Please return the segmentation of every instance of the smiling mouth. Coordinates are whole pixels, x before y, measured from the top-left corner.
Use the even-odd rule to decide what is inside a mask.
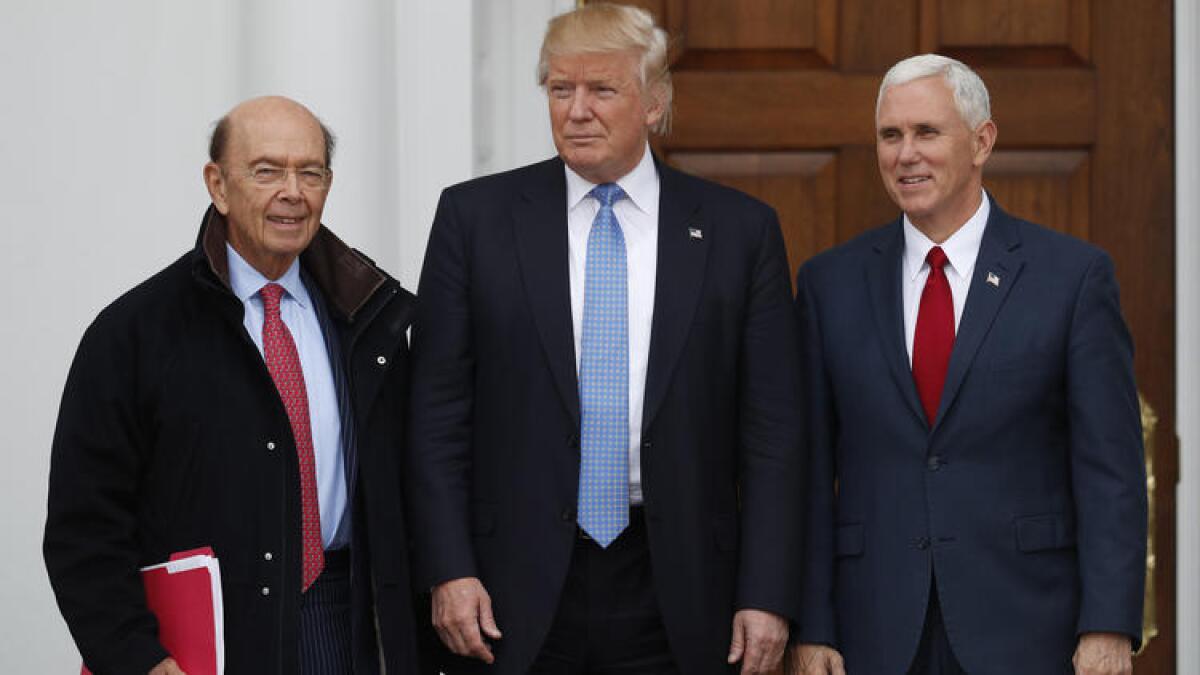
[[[268,216],[267,218],[270,222],[283,225],[293,225],[301,223],[304,219],[304,218],[299,217]]]
[[[904,186],[909,186],[921,184],[930,181],[932,178],[925,176],[910,176],[908,177],[902,177],[897,181]]]

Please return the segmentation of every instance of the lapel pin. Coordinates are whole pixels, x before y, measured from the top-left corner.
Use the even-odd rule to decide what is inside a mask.
[[[986,283],[994,287],[999,287],[1000,283],[1000,277],[994,273],[989,271],[986,277]]]
[[[703,240],[703,235],[702,230],[698,227],[689,227],[688,230],[690,239],[695,240]]]

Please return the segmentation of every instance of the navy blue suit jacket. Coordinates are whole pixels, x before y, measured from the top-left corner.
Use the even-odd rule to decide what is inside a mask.
[[[495,666],[467,665],[464,670],[524,674],[538,653],[554,617],[576,538],[580,416],[569,287],[566,181],[562,160],[555,159],[447,188],[438,207],[423,268],[413,340],[412,443],[408,474],[419,580],[425,588],[457,577],[479,576],[490,594],[503,638],[495,644]],[[774,211],[746,195],[659,165],[660,197],[656,284],[643,417],[641,460],[644,507],[655,589],[672,650],[682,673],[723,673],[736,608],[764,609],[794,619],[798,617],[802,467],[795,326],[783,240]]]
[[[797,307],[806,395],[806,433],[810,451],[804,603],[798,639],[837,646],[851,673],[905,673],[916,651],[934,578],[950,643],[968,673],[1067,673],[1079,633],[1111,630],[1140,640],[1147,510],[1139,408],[1132,371],[1132,344],[1120,312],[1112,261],[1099,248],[1007,215],[993,202],[956,338],[937,419],[931,430],[922,412],[906,352],[901,302],[903,234],[900,219],[809,260],[799,272]]]

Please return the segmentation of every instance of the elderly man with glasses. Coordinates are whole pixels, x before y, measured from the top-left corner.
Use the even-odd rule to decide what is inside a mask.
[[[195,248],[105,309],[85,333],[67,381],[53,446],[44,554],[58,603],[86,663],[95,673],[179,674],[185,670],[159,641],[156,619],[148,610],[138,570],[184,550],[211,546],[220,563],[224,604],[225,673],[284,673],[327,674],[413,672],[418,668],[399,483],[399,460],[407,375],[407,328],[415,300],[399,283],[320,224],[330,185],[333,135],[310,111],[288,98],[266,97],[239,104],[216,125],[203,175],[213,203],[205,213]]]

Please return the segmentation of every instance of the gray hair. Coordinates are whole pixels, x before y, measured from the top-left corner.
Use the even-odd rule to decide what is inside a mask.
[[[876,118],[885,92],[889,87],[908,83],[915,80],[940,74],[952,91],[955,105],[963,121],[973,130],[991,118],[990,99],[986,86],[980,77],[969,67],[957,60],[937,54],[923,54],[907,58],[895,64],[885,75],[880,85],[876,107]]]
[[[537,70],[538,86],[545,86],[549,71],[549,62],[552,57],[590,53],[631,52],[639,58],[639,75],[642,92],[655,98],[663,107],[663,114],[651,131],[660,134],[666,134],[670,128],[673,91],[668,61],[668,34],[661,28],[657,27],[651,14],[640,8],[603,2],[589,3],[577,9],[554,17],[548,24],[540,52]]]

